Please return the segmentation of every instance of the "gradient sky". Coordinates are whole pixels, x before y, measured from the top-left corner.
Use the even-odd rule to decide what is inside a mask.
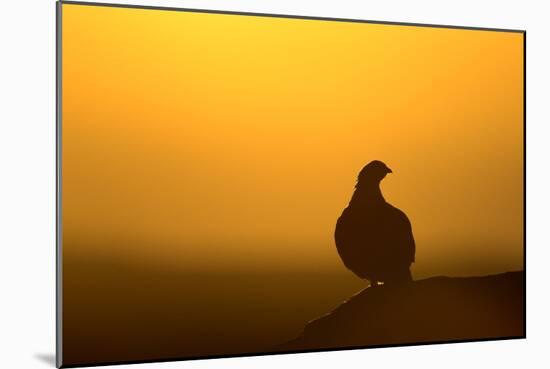
[[[418,246],[414,276],[438,274],[470,275],[523,268],[523,35],[518,33],[306,20],[85,6],[63,4],[62,210],[64,262],[93,256],[125,259],[133,263],[150,263],[189,270],[296,269],[318,271],[343,269],[333,242],[334,223],[351,197],[357,173],[371,159],[383,160],[394,172],[381,183],[386,200],[409,214]]]

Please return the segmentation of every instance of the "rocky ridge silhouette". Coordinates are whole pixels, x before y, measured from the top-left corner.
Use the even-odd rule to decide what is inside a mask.
[[[435,277],[412,282],[401,286],[386,286],[368,287],[356,294],[329,313],[307,324],[301,336],[279,347],[283,350],[327,349],[334,348],[376,346],[415,343],[442,342],[487,339],[494,338],[525,338],[524,321],[524,271],[479,277]]]

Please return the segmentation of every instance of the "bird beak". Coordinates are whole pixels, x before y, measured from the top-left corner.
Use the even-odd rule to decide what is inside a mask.
[[[393,171],[389,168],[387,168],[387,173],[393,173]]]

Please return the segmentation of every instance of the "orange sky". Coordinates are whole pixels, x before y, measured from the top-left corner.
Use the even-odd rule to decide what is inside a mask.
[[[106,256],[187,269],[279,269],[332,270],[343,268],[332,241],[335,222],[350,198],[358,171],[371,159],[383,160],[394,172],[381,183],[387,201],[408,213],[418,245],[414,275],[447,274],[467,275],[523,268],[523,35],[519,33],[403,26],[84,6],[65,4],[63,8],[62,209],[64,260],[92,256]]]

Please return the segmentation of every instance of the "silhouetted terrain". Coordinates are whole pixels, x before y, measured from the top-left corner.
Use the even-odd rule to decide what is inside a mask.
[[[345,298],[366,285],[343,268],[339,272],[323,271],[307,273],[290,267],[280,272],[265,270],[209,270],[202,272],[164,268],[154,265],[139,265],[116,259],[102,260],[95,258],[80,260],[73,258],[74,263],[64,263],[64,273],[63,348],[65,365],[121,361],[154,360],[203,356],[266,352],[282,342],[287,342],[298,335],[308,321],[334,308]]]
[[[279,348],[285,350],[295,350],[408,343],[514,337],[524,336],[524,272],[511,272],[492,276],[459,278],[439,277],[429,278],[398,287],[384,287],[366,288],[326,315],[309,323],[301,336]]]
[[[306,272],[290,268],[280,272],[267,270],[238,270],[194,272],[127,263],[123,260],[101,260],[94,258],[80,260],[64,265],[64,285],[63,336],[64,364],[103,363],[117,361],[154,360],[174,358],[268,352],[389,343],[519,335],[523,334],[523,272],[483,278],[431,278],[413,283],[410,290],[393,292],[382,286],[376,290],[367,288],[337,309],[338,304],[366,285],[343,268],[339,271]],[[284,347],[278,346],[299,336],[307,322],[328,311],[333,313],[309,325],[305,336]],[[475,320],[464,325],[460,335],[449,329],[464,322],[470,316],[477,316]],[[447,326],[440,324],[450,316]]]

